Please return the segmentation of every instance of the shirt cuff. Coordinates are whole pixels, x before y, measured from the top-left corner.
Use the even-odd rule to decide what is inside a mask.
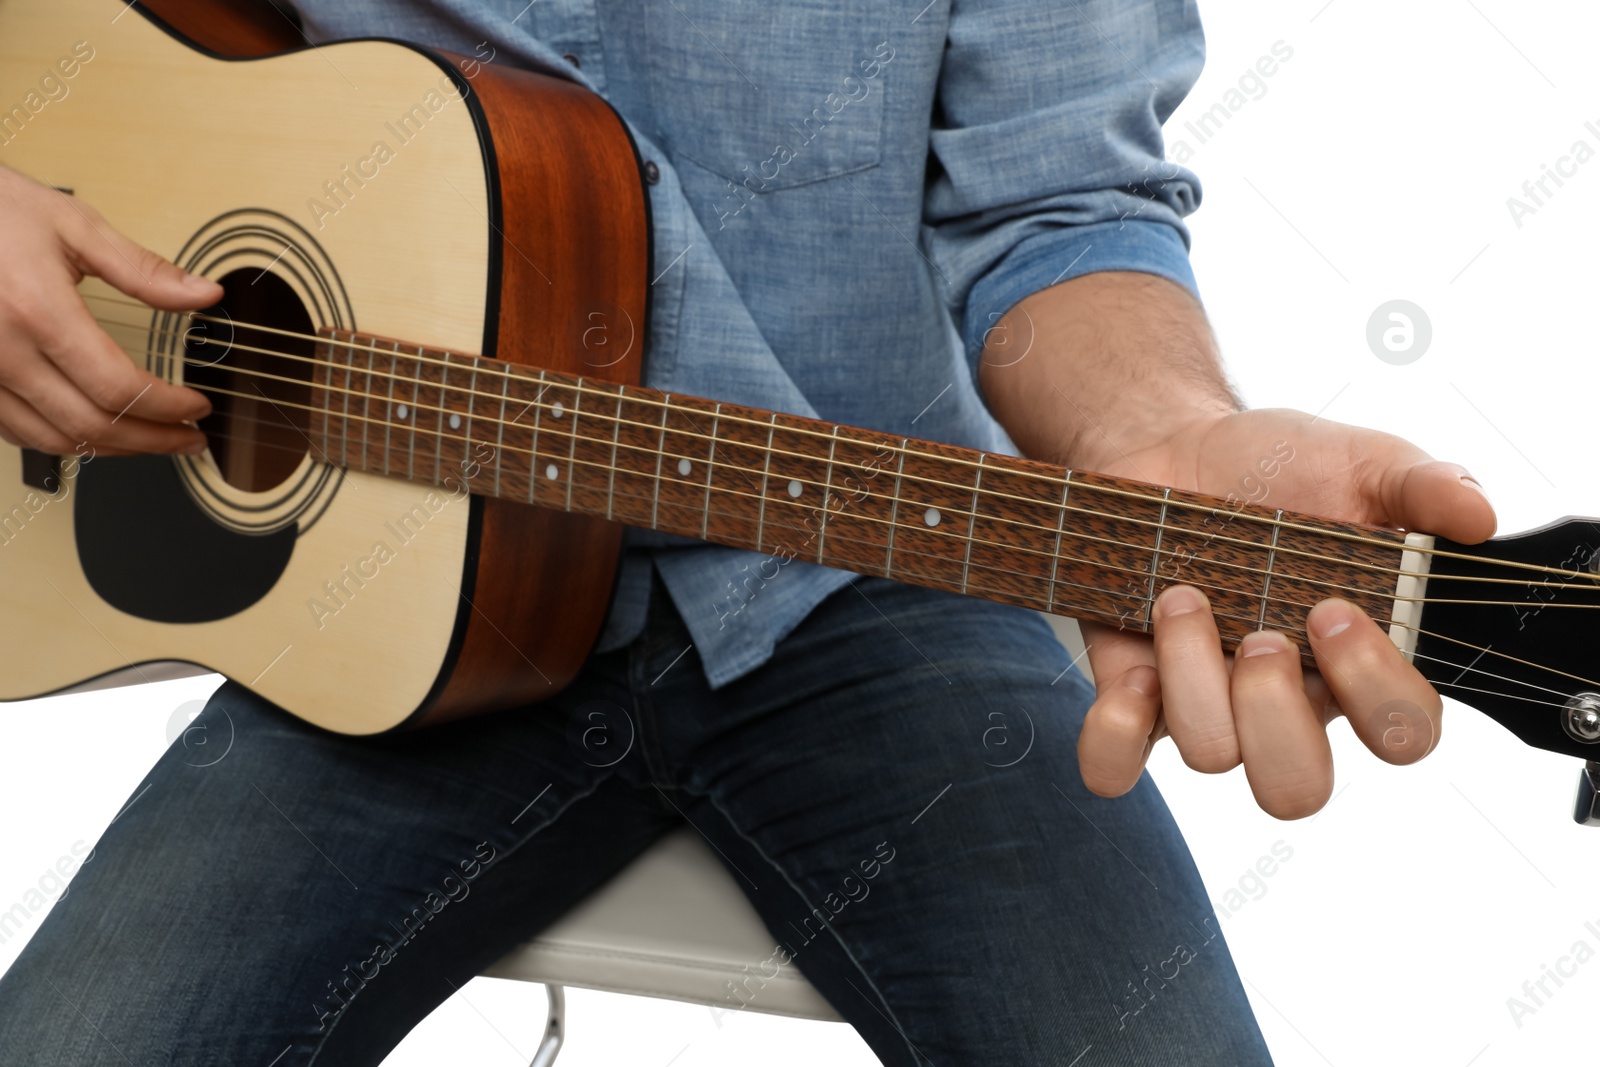
[[[975,379],[988,334],[1004,315],[1024,299],[1061,282],[1092,273],[1108,271],[1130,271],[1156,275],[1181,285],[1199,300],[1198,288],[1189,259],[1186,234],[1168,223],[1131,219],[1085,225],[1061,227],[1034,234],[1017,244],[975,284],[969,294],[964,315],[963,339],[970,369]]]

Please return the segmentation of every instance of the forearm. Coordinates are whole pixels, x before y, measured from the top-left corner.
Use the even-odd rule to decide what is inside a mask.
[[[1141,452],[1179,436],[1183,430],[1242,408],[1227,381],[1203,307],[1181,286],[1154,275],[1126,272],[1101,272],[1080,277],[1032,295],[1012,309],[989,333],[978,378],[990,408],[1025,455],[1085,470],[1125,469]]]

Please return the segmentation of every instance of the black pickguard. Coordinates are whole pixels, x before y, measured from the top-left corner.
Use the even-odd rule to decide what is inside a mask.
[[[118,610],[155,623],[209,623],[238,614],[266,597],[282,577],[292,555],[298,530],[293,525],[265,535],[244,534],[219,525],[199,508],[184,487],[171,457],[153,455],[129,457],[100,457],[79,466],[74,519],[79,562],[88,581],[98,595]]]

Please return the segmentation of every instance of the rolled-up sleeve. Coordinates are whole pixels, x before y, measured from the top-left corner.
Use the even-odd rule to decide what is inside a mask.
[[[928,253],[943,279],[974,374],[987,332],[1019,301],[1058,282],[1098,271],[1121,270],[1155,274],[1197,291],[1188,255],[1189,234],[1182,220],[1200,203],[1200,184],[1194,173],[1166,161],[1161,127],[1197,80],[1204,60],[1204,39],[1195,3],[1187,0],[953,0],[931,138],[934,165],[924,204]]]

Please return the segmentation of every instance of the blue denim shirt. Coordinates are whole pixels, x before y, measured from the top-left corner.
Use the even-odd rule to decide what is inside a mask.
[[[1059,281],[1106,269],[1148,272],[1194,288],[1182,218],[1197,206],[1201,190],[1193,174],[1165,162],[1161,126],[1192,85],[1203,64],[1203,38],[1194,0],[745,0],[294,0],[314,42],[361,35],[398,37],[575,79],[605,96],[626,119],[661,180],[652,187],[656,260],[647,385],[663,389],[995,451],[1016,452],[977,394],[975,373],[988,331],[1018,301]],[[652,561],[688,625],[711,685],[723,685],[765,662],[776,643],[852,575],[795,561],[773,574],[756,554],[634,530],[601,647],[620,646],[641,629]]]

